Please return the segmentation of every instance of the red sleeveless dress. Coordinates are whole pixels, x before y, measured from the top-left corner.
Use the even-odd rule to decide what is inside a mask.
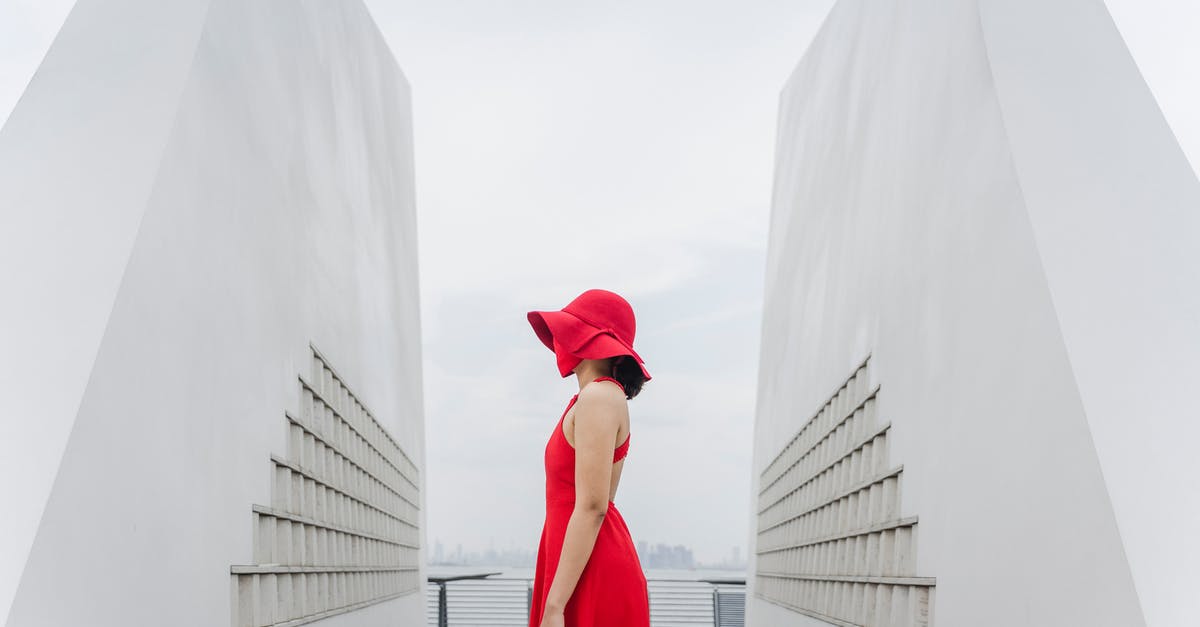
[[[564,610],[565,627],[650,627],[647,584],[635,547],[625,522],[614,503],[610,500],[592,552],[575,589]],[[563,547],[567,524],[573,511],[575,498],[575,451],[562,432],[563,420],[578,397],[577,393],[569,402],[547,444],[545,452],[546,487],[546,517],[538,552],[531,604],[530,627],[539,627],[550,587],[553,581]],[[614,452],[614,463],[622,459],[628,450],[629,437]],[[599,377],[595,381],[608,380],[621,385],[612,377]]]

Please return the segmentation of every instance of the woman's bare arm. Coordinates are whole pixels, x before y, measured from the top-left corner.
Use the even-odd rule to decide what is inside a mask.
[[[576,499],[574,509],[566,528],[563,548],[552,584],[548,592],[546,614],[562,612],[571,596],[594,547],[595,541],[607,510],[610,492],[614,444],[620,425],[628,411],[625,397],[622,391],[611,385],[587,385],[580,393],[575,405],[574,431]]]

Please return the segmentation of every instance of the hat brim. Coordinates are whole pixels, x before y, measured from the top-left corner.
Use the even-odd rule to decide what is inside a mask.
[[[556,337],[561,346],[576,356],[586,359],[602,359],[623,355],[632,356],[648,382],[651,378],[642,359],[631,347],[627,347],[615,338],[605,333],[595,334],[595,327],[564,311],[529,311],[527,318],[538,338],[553,352]]]
[[[547,318],[564,312],[554,311],[530,311],[527,315],[528,320],[539,340],[549,349],[553,352],[553,332],[550,328]]]

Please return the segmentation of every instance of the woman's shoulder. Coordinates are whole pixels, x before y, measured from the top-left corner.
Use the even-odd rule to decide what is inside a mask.
[[[623,387],[614,380],[605,378],[591,381],[582,388],[579,394],[579,401],[597,405],[624,405],[627,399]]]

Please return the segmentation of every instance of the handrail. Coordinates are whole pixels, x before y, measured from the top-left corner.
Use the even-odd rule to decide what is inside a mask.
[[[448,627],[448,609],[447,602],[446,583],[450,581],[473,579],[485,579],[492,575],[502,574],[499,572],[484,572],[461,575],[437,576],[427,576],[428,582],[437,584],[439,588],[438,593],[438,623],[439,627]]]
[[[726,608],[724,600],[728,600],[728,594],[735,594],[739,588],[745,589],[747,578],[735,576],[726,577],[712,577],[704,579],[647,576],[647,593],[650,597],[652,584],[707,584],[712,593],[713,626],[718,627],[731,624],[742,624],[737,620],[742,618],[742,603],[740,599],[731,600],[732,605]],[[438,585],[437,607],[438,627],[449,627],[449,613],[447,587],[448,582],[464,580],[485,580],[508,583],[498,587],[504,590],[503,595],[515,595],[522,583],[524,584],[526,613],[530,612],[532,607],[532,586],[535,578],[529,576],[507,575],[502,572],[486,572],[480,571],[458,575],[433,575],[427,576],[428,583]],[[731,610],[736,617],[734,623],[722,622],[723,617],[729,620]],[[515,598],[505,602],[509,612],[516,610],[511,604]],[[469,606],[474,608],[474,613],[479,611],[478,606]],[[428,597],[427,603],[432,603],[433,599]],[[512,615],[504,614],[511,620]],[[471,587],[477,591],[481,588]],[[430,613],[434,609],[429,607]]]

